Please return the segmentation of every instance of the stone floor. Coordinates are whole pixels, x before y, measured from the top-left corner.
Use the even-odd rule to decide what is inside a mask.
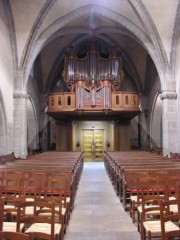
[[[103,163],[85,163],[77,194],[76,196],[75,205],[65,237],[65,240],[132,240],[139,240],[140,236],[137,230],[137,227],[133,224],[128,212],[125,212],[118,198],[115,193],[110,181],[106,173]]]

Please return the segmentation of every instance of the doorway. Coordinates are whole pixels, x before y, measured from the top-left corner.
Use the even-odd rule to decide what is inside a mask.
[[[105,130],[103,129],[82,129],[81,134],[82,149],[84,152],[84,160],[87,161],[92,161],[96,162],[99,161],[103,161],[103,152],[105,148],[104,146],[106,145],[104,144],[105,138]]]

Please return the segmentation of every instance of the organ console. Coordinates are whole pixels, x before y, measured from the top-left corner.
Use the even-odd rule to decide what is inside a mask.
[[[140,110],[139,105],[139,97],[138,93],[132,92],[123,92],[119,91],[119,88],[123,79],[122,59],[120,54],[117,49],[112,48],[108,56],[101,56],[99,46],[95,43],[90,43],[87,47],[87,51],[85,56],[79,58],[75,49],[72,47],[65,57],[64,70],[64,81],[69,91],[69,92],[50,93],[47,97],[47,113],[55,117],[54,113],[61,114],[69,112],[74,113],[80,112],[82,113],[91,112],[116,112],[127,111],[134,112],[134,114],[138,114]]]

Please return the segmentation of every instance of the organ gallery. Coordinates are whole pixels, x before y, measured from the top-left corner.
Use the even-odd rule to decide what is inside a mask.
[[[124,81],[123,76],[123,61],[120,52],[115,48],[110,49],[106,54],[103,54],[98,44],[94,43],[88,43],[86,49],[83,53],[79,54],[75,48],[70,48],[68,52],[66,53],[64,61],[63,80],[66,86],[66,91],[51,93],[47,95],[47,106],[46,110],[47,114],[55,118],[58,118],[62,116],[74,116],[78,114],[85,115],[92,115],[95,113],[101,115],[116,115],[121,116],[125,113],[126,118],[131,118],[140,112],[139,101],[139,94],[135,92],[120,91],[121,83]]]

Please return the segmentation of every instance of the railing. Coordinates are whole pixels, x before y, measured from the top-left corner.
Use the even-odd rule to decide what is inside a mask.
[[[67,112],[82,111],[87,112],[85,111],[90,111],[94,112],[99,111],[112,111],[116,112],[127,111],[140,111],[140,107],[139,105],[140,99],[139,94],[138,94],[134,92],[115,92],[110,94],[110,100],[108,106],[106,106],[104,97],[96,103],[96,102],[91,103],[87,102],[85,98],[82,98],[82,103],[80,108],[75,93],[76,92],[66,92],[64,93],[52,93],[47,96],[47,106],[46,111],[47,113],[62,112]]]

